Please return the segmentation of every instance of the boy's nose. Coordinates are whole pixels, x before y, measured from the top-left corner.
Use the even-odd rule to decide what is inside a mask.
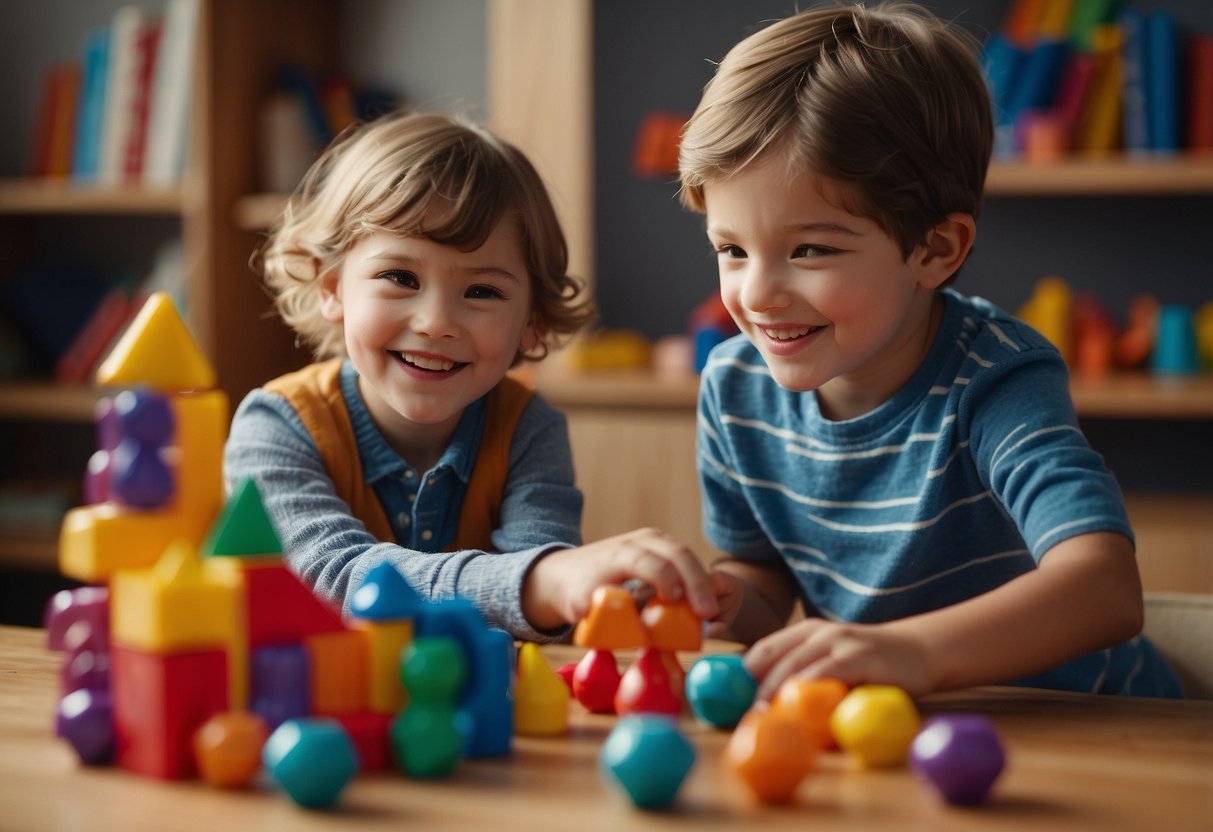
[[[746,308],[752,311],[760,311],[787,306],[790,300],[787,288],[780,276],[775,270],[755,264],[746,276],[741,291],[741,301]]]
[[[421,300],[415,308],[412,318],[412,328],[416,331],[434,338],[453,337],[458,333],[458,325],[457,316],[450,302],[438,295],[432,295],[427,299]]]

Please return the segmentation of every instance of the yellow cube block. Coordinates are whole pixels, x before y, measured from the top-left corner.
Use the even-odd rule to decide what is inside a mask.
[[[383,622],[364,619],[355,619],[350,626],[364,635],[367,643],[368,673],[368,709],[374,712],[396,714],[404,708],[408,700],[407,692],[400,678],[401,658],[405,649],[411,644],[413,636],[413,622],[409,620]]]

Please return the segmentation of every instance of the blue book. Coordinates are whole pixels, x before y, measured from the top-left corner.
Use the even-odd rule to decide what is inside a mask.
[[[1177,152],[1180,147],[1180,64],[1179,41],[1175,18],[1170,14],[1161,10],[1150,13],[1145,25],[1147,70],[1146,75],[1146,110],[1149,126],[1150,149],[1162,152]]]
[[[1028,52],[1013,44],[1004,34],[996,33],[991,35],[984,45],[981,56],[981,64],[986,78],[994,108],[993,118],[997,124],[1011,124],[1011,119],[1006,116],[1014,87],[1020,75]]]
[[[1019,78],[1012,88],[1006,110],[1006,116],[1012,124],[1017,126],[1021,118],[1031,110],[1047,110],[1053,106],[1070,51],[1069,41],[1065,39],[1041,39],[1029,52],[1022,67]]]
[[[79,108],[73,152],[73,177],[82,180],[95,180],[97,176],[105,105],[109,63],[110,33],[108,26],[91,30],[86,40]]]
[[[1151,146],[1150,126],[1147,114],[1147,91],[1149,71],[1148,46],[1146,34],[1146,19],[1144,14],[1131,6],[1120,14],[1118,21],[1123,35],[1122,54],[1123,77],[1121,98],[1122,110],[1123,144],[1126,153],[1141,153],[1149,150]]]

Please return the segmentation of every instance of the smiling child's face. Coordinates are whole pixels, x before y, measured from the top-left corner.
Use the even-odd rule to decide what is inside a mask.
[[[913,373],[930,347],[932,300],[935,296],[932,276],[919,266],[925,257],[921,246],[905,259],[896,241],[871,219],[846,212],[838,199],[828,200],[820,188],[820,180],[807,174],[792,177],[778,155],[756,160],[729,177],[704,187],[708,237],[717,254],[722,300],[743,334],[758,348],[778,384],[793,391],[816,390],[824,413],[836,419],[857,417],[888,399]]]
[[[360,376],[360,388],[373,418],[390,440],[399,436],[406,445],[417,432],[448,438],[466,407],[492,389],[509,370],[520,348],[533,347],[531,282],[511,214],[505,216],[479,248],[468,252],[424,238],[379,231],[362,238],[345,255],[338,273],[327,278],[321,310],[327,319],[343,324],[346,349]]]

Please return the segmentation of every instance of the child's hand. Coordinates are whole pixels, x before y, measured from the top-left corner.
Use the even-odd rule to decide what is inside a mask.
[[[663,532],[652,529],[639,529],[576,548],[556,551],[539,559],[526,578],[523,589],[523,611],[535,629],[550,629],[565,623],[577,623],[589,613],[592,591],[602,584],[617,584],[630,579],[638,580],[652,587],[658,598],[667,601],[687,600],[695,613],[706,620],[715,617],[718,611],[716,596],[704,567],[694,552]]]
[[[760,682],[757,698],[769,699],[786,679],[795,676],[807,679],[833,677],[851,686],[870,683],[894,685],[902,688],[915,697],[930,692],[934,686],[930,675],[928,651],[918,642],[899,633],[888,625],[842,624],[814,618],[804,620],[778,631],[755,643],[745,656],[745,666]]]

